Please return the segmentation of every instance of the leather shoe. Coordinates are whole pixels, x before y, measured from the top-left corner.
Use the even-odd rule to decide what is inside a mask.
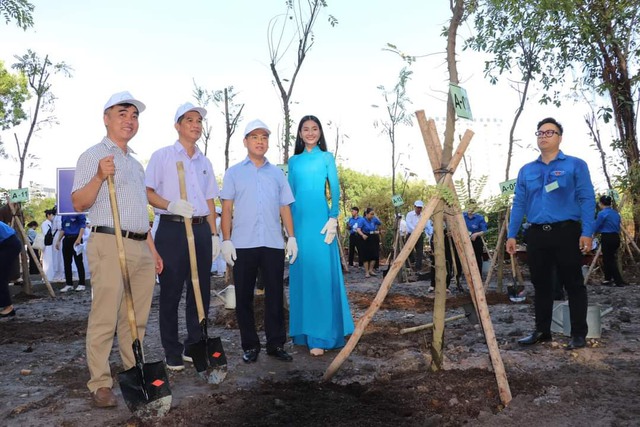
[[[92,395],[93,401],[95,406],[100,408],[104,408],[113,407],[117,406],[117,401],[116,397],[110,388],[105,387],[101,387],[96,390]]]
[[[288,362],[293,360],[292,356],[287,353],[282,347],[277,347],[274,349],[266,351],[268,355],[273,357],[279,360]]]
[[[246,363],[253,363],[257,361],[258,355],[260,350],[258,349],[248,349],[250,350],[245,350],[243,354],[243,361]]]
[[[539,342],[551,341],[552,339],[551,333],[547,332],[534,331],[533,333],[523,338],[518,340],[519,345],[531,345],[535,344]]]
[[[6,313],[0,313],[0,318],[14,317],[16,314],[16,313],[15,309],[12,309],[12,310]]]
[[[575,336],[574,337],[573,336],[565,349],[570,350],[587,347],[586,346],[586,341],[585,337]]]

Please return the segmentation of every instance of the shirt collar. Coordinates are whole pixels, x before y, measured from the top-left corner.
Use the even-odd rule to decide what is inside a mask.
[[[115,149],[121,150],[119,146],[114,143],[109,137],[105,136],[102,141],[103,144],[111,151]],[[127,143],[126,147],[126,151],[128,155],[132,154],[136,154],[134,150],[130,147],[129,147]]]
[[[246,156],[244,160],[240,163],[243,165],[252,164],[253,166],[253,163],[249,157],[250,156]],[[260,167],[263,167],[270,163],[265,155],[264,160],[265,160],[264,164]]]
[[[174,150],[178,153],[184,153],[185,156],[189,157],[184,146],[178,141],[177,139],[173,146]],[[194,156],[190,158],[192,159],[197,159],[202,153],[196,143],[195,148]]]
[[[555,161],[556,160],[565,160],[566,158],[566,157],[562,151],[560,149],[556,157],[551,162]],[[542,162],[542,158],[540,154],[536,160],[538,162]]]

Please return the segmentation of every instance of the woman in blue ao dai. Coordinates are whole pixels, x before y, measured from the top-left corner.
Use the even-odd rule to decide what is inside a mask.
[[[295,146],[295,155],[288,160],[288,179],[296,201],[291,206],[299,252],[296,263],[290,265],[290,334],[295,345],[306,345],[314,356],[322,355],[324,350],[343,347],[345,343],[345,336],[353,332],[354,326],[347,299],[336,236],[340,191],[335,160],[327,150],[321,123],[315,116],[304,116],[299,124]],[[327,204],[326,189],[327,181],[329,185],[331,207]]]

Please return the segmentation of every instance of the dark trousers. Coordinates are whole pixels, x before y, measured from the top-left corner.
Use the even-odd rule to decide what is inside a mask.
[[[418,239],[414,248],[415,253],[414,260],[415,260],[414,265],[414,269],[418,272],[422,270],[422,264],[424,248],[424,240],[425,234],[421,233]]]
[[[587,314],[588,300],[581,269],[582,255],[579,249],[579,239],[581,232],[581,225],[576,222],[565,222],[558,225],[552,225],[550,231],[545,231],[540,227],[533,225],[528,230],[528,237],[527,254],[531,277],[535,290],[535,322],[537,331],[549,333],[552,319],[554,293],[553,284],[553,269],[549,266],[556,265],[558,278],[567,291],[570,309],[571,329],[571,336],[585,337],[588,330],[586,318]]]
[[[22,244],[18,237],[15,234],[0,242],[0,308],[6,307],[12,305],[11,298],[8,285],[14,260],[17,259]]]
[[[349,266],[353,266],[356,251],[358,254],[358,263],[361,268],[363,266],[362,243],[362,239],[360,235],[356,233],[349,234],[349,239],[348,262]]]
[[[454,261],[456,269],[455,274],[456,283],[458,284],[463,272],[461,262],[454,244],[451,238],[445,235],[445,250],[446,272],[446,286],[449,287],[451,280],[454,275]],[[432,286],[435,286],[435,277],[436,273],[434,256],[432,254],[432,266],[430,276]],[[432,253],[434,253],[433,239],[431,242]]]
[[[36,264],[37,259],[39,263],[40,257],[40,251],[35,249],[34,248],[35,255],[36,253],[36,258],[34,258],[30,251],[26,250],[28,251],[29,259],[29,273],[33,275],[39,274],[39,271]]]
[[[168,362],[180,363],[184,347],[179,338],[178,327],[178,309],[186,281],[186,288],[185,317],[187,329],[187,339],[183,342],[185,346],[200,341],[202,333],[198,316],[191,277],[190,260],[185,227],[185,223],[160,220],[155,239],[155,246],[164,263],[163,271],[159,276],[160,287],[159,310],[159,320],[161,341]],[[207,221],[193,226],[199,284],[203,302],[205,321],[208,316],[210,301],[210,272],[212,261],[211,229]]]
[[[603,262],[604,278],[606,281],[612,280],[617,284],[622,284],[624,281],[618,267],[616,257],[620,244],[620,238],[618,233],[601,233],[601,238]]]
[[[277,347],[282,347],[286,341],[286,331],[284,313],[283,277],[284,273],[284,250],[265,247],[236,249],[237,258],[233,267],[233,271],[235,282],[236,304],[236,314],[241,336],[242,350],[260,349],[260,341],[256,329],[254,311],[254,291],[258,269],[260,270],[264,284],[265,300],[264,320],[267,351],[273,350]]]
[[[66,235],[65,233],[62,243],[62,249],[64,269],[66,284],[68,286],[73,286],[73,279],[72,262],[75,262],[78,273],[78,285],[85,285],[85,272],[82,254],[77,254],[74,248],[74,244],[78,237],[78,235]]]
[[[483,259],[483,253],[484,247],[482,239],[479,235],[475,240],[471,241],[473,248],[476,260],[480,274],[481,277],[482,275]]]

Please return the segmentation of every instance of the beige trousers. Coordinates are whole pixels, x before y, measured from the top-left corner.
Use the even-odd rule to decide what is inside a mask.
[[[87,385],[91,393],[102,387],[112,388],[113,382],[109,361],[114,335],[117,331],[119,349],[125,370],[135,366],[135,360],[132,348],[132,339],[128,319],[118,252],[114,235],[99,233],[91,233],[87,246],[87,254],[91,273],[92,301],[87,327],[86,342],[87,361],[91,377]],[[155,281],[155,263],[147,242],[124,238],[126,259],[134,303],[135,314],[139,339],[143,340],[150,309]]]

